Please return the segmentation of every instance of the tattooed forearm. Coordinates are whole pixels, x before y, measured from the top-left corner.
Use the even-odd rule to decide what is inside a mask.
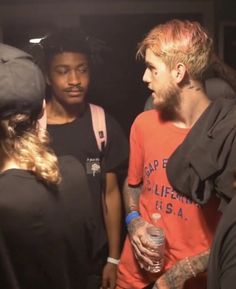
[[[182,260],[179,262],[174,266],[170,269],[163,275],[158,279],[157,283],[161,289],[162,287],[163,282],[166,286],[166,288],[173,289],[178,289],[182,288],[186,280],[187,280],[193,277],[192,273],[189,269],[188,265],[185,260]]]
[[[205,271],[206,271],[209,257],[209,251],[200,254],[192,257],[187,257],[177,262],[173,267],[169,269],[162,275],[158,278],[153,289],[182,289],[184,285],[185,282],[189,279],[197,276],[197,274],[201,273]]]
[[[131,236],[138,228],[145,226],[146,222],[141,218],[138,217],[138,218],[133,219],[132,222],[129,223],[128,227],[128,231]]]
[[[139,200],[141,189],[141,185],[136,187],[132,187],[128,185],[127,180],[124,185],[123,191],[125,206],[126,213],[128,213],[132,211],[138,211],[139,209]]]
[[[209,250],[205,252],[197,256],[196,256],[189,258],[190,263],[193,269],[196,274],[206,271],[208,265],[209,255],[210,251]]]
[[[138,210],[139,208],[139,203],[140,191],[140,187],[128,187],[128,196],[129,202],[128,200],[129,205],[128,209],[130,213],[130,211]]]

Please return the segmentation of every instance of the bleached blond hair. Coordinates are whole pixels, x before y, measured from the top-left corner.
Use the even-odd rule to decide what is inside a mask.
[[[202,79],[204,73],[208,67],[210,62],[213,47],[213,42],[205,29],[197,22],[193,22],[186,20],[181,20],[175,19],[163,24],[161,24],[153,28],[147,35],[139,45],[137,55],[139,57],[145,58],[145,53],[148,48],[152,50],[155,55],[159,56],[166,65],[172,70],[177,63],[183,63],[186,67],[189,74],[193,79]]]

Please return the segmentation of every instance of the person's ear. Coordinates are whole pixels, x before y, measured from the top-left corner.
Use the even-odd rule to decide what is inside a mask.
[[[46,102],[44,98],[42,106],[42,111],[39,117],[38,122],[40,127],[44,129],[48,128],[47,127],[47,119],[46,106]]]
[[[45,77],[46,84],[50,86],[51,84],[50,77],[49,79],[48,73]]]
[[[187,69],[186,71],[186,66],[182,63],[178,63],[172,71],[173,72],[172,74],[177,84],[180,84],[178,83],[182,82],[186,75]]]

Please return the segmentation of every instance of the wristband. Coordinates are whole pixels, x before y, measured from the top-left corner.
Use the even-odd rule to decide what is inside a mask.
[[[126,225],[128,226],[131,221],[136,218],[140,216],[140,213],[137,211],[133,211],[131,212],[126,216],[125,221]]]
[[[113,257],[108,257],[107,260],[107,262],[115,265],[118,265],[120,260],[119,259],[111,258]]]

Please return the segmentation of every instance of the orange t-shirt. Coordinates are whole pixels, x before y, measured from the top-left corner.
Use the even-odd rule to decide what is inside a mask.
[[[164,229],[166,239],[165,262],[164,270],[168,269],[177,261],[189,256],[193,256],[209,249],[216,226],[219,219],[219,214],[217,213],[218,201],[214,198],[206,205],[201,207],[186,197],[175,192],[169,183],[166,174],[166,165],[169,157],[182,142],[189,131],[189,129],[178,128],[170,122],[160,122],[158,111],[153,110],[144,112],[138,116],[132,126],[130,138],[130,159],[128,177],[128,183],[132,185],[143,183],[139,206],[141,215],[145,220]],[[157,276],[146,272],[140,268],[134,257],[128,237],[125,242],[118,270],[118,286],[129,289],[141,289],[156,280]]]

